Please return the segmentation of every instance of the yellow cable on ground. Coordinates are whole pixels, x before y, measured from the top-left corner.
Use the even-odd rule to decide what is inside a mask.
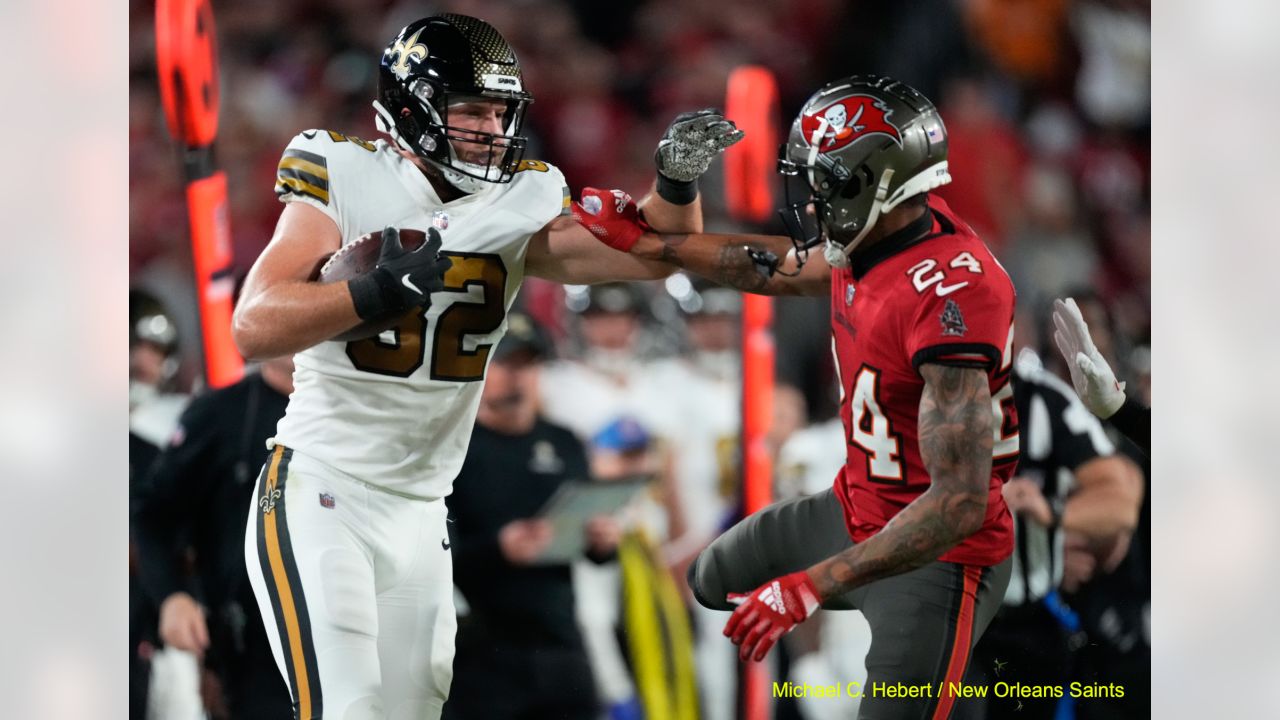
[[[638,693],[644,708],[646,720],[698,720],[698,711],[691,628],[681,597],[667,569],[659,562],[653,545],[641,531],[627,533],[619,548],[619,561],[622,569],[624,598],[624,624]]]

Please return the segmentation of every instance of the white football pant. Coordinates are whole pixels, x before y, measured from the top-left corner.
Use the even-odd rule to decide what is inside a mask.
[[[451,683],[456,623],[445,502],[409,499],[370,486],[277,444],[259,478],[246,533],[245,553],[252,584],[277,663],[292,693],[296,718],[338,720],[438,720]]]

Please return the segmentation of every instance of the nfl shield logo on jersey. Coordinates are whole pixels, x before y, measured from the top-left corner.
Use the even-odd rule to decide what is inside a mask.
[[[441,210],[436,210],[432,216],[432,226],[438,230],[442,231],[448,229],[450,217],[448,213]]]
[[[851,306],[855,293],[855,288],[852,284],[846,287],[845,300],[846,306]]]
[[[334,496],[328,493],[321,493],[319,496],[320,505],[325,508],[332,509],[335,507],[336,503]]]

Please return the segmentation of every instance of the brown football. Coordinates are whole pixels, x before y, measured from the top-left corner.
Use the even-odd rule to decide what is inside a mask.
[[[363,235],[331,255],[318,271],[318,281],[323,282],[344,282],[373,270],[381,253],[382,231],[378,230]],[[395,326],[404,315],[400,314],[393,317],[367,320],[347,331],[335,336],[334,340],[343,341],[362,340],[377,335]],[[405,250],[411,251],[423,246],[427,237],[424,231],[402,227],[399,231],[400,243]],[[413,308],[410,313],[419,313],[419,308]]]

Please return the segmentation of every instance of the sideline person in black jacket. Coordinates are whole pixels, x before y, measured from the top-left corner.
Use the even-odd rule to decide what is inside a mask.
[[[243,546],[248,503],[254,490],[255,473],[267,458],[266,440],[273,435],[292,391],[292,357],[270,360],[235,384],[196,397],[183,413],[173,438],[135,489],[131,527],[143,590],[159,608],[159,635],[166,645],[196,653],[220,680],[230,717],[250,720],[292,717],[292,705],[287,685],[277,670],[246,572]],[[189,578],[184,571],[186,548],[194,549],[196,571]]]
[[[549,352],[549,342],[528,316],[511,314],[508,333],[494,351],[465,463],[448,498],[455,583],[465,598],[470,613],[459,621],[453,687],[443,715],[447,720],[596,719],[599,705],[589,660],[577,622],[570,565],[535,562],[554,537],[550,523],[534,516],[563,482],[590,479],[585,448],[570,430],[551,424],[537,415],[537,362]],[[596,516],[583,527],[586,556],[597,563],[614,558],[621,531],[611,516]]]

